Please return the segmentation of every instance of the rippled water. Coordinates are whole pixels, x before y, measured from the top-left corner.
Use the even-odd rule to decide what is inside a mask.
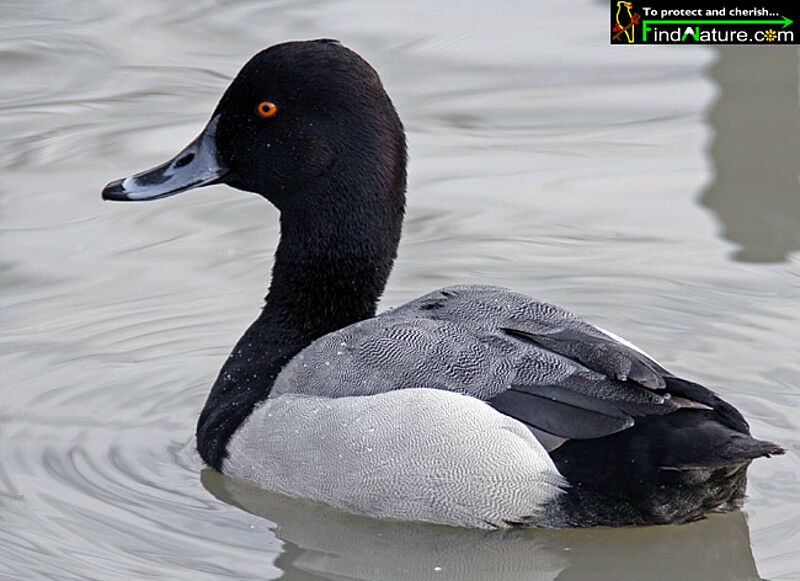
[[[0,1],[0,217],[3,385],[0,391],[0,577],[12,579],[234,578],[439,579],[797,578],[800,574],[800,495],[797,424],[800,404],[800,239],[798,51],[785,48],[608,47],[605,3],[506,2],[501,11],[481,2],[254,2],[136,2]],[[362,519],[314,505],[265,494],[203,468],[193,446],[194,422],[222,359],[260,307],[277,238],[276,211],[258,198],[218,186],[148,205],[103,204],[98,195],[103,183],[167,159],[199,131],[228,81],[250,54],[279,40],[333,36],[363,54],[380,72],[408,128],[411,153],[409,210],[398,262],[382,304],[392,306],[444,284],[485,281],[507,285],[565,306],[635,341],[676,371],[713,386],[747,415],[756,435],[785,444],[788,455],[753,465],[746,509],[685,526],[641,529],[489,533]]]

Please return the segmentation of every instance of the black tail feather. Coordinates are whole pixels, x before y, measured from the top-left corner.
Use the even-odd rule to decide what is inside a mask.
[[[755,439],[723,421],[724,411],[683,409],[671,414],[638,418],[633,427],[615,434],[590,440],[570,440],[550,453],[559,471],[571,483],[562,502],[564,510],[571,515],[568,526],[577,526],[673,523],[688,522],[722,506],[734,506],[744,495],[747,468],[753,459],[783,453],[784,449],[772,443]],[[735,415],[727,414],[726,419],[735,420]]]

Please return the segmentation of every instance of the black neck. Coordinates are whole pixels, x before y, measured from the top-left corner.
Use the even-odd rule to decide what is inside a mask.
[[[394,188],[384,186],[384,195],[359,196],[359,204],[347,203],[349,195],[330,196],[332,202],[308,211],[295,207],[283,209],[281,216],[281,239],[276,253],[270,289],[262,312],[239,341],[223,366],[199,419],[197,431],[198,449],[205,462],[220,471],[230,437],[257,404],[267,398],[277,375],[287,362],[310,343],[325,334],[373,316],[393,263],[400,235],[404,202],[404,172]]]

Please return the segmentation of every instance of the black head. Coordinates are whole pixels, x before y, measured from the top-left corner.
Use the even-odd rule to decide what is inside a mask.
[[[332,202],[313,198],[330,190],[324,182],[340,180],[343,174],[364,174],[370,165],[382,166],[391,174],[404,164],[405,148],[402,126],[376,72],[358,55],[334,41],[322,41],[282,43],[260,52],[246,64],[223,96],[215,113],[220,116],[217,137],[218,155],[231,172],[225,181],[234,187],[262,194],[281,209],[300,203]]]
[[[123,200],[155,199],[211,183],[223,182],[237,188],[261,194],[283,211],[298,209],[311,210],[321,204],[342,204],[342,197],[403,196],[405,185],[405,140],[402,125],[375,71],[357,54],[332,40],[281,43],[258,53],[244,66],[224,94],[203,133],[183,151],[161,166],[109,184],[103,192],[104,199]]]

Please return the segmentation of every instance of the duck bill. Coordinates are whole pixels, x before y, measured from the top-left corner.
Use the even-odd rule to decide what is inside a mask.
[[[201,134],[184,149],[170,160],[156,167],[107,184],[101,193],[104,200],[125,201],[145,201],[167,197],[178,193],[218,182],[228,171],[217,155],[215,138],[219,116],[214,116]]]

